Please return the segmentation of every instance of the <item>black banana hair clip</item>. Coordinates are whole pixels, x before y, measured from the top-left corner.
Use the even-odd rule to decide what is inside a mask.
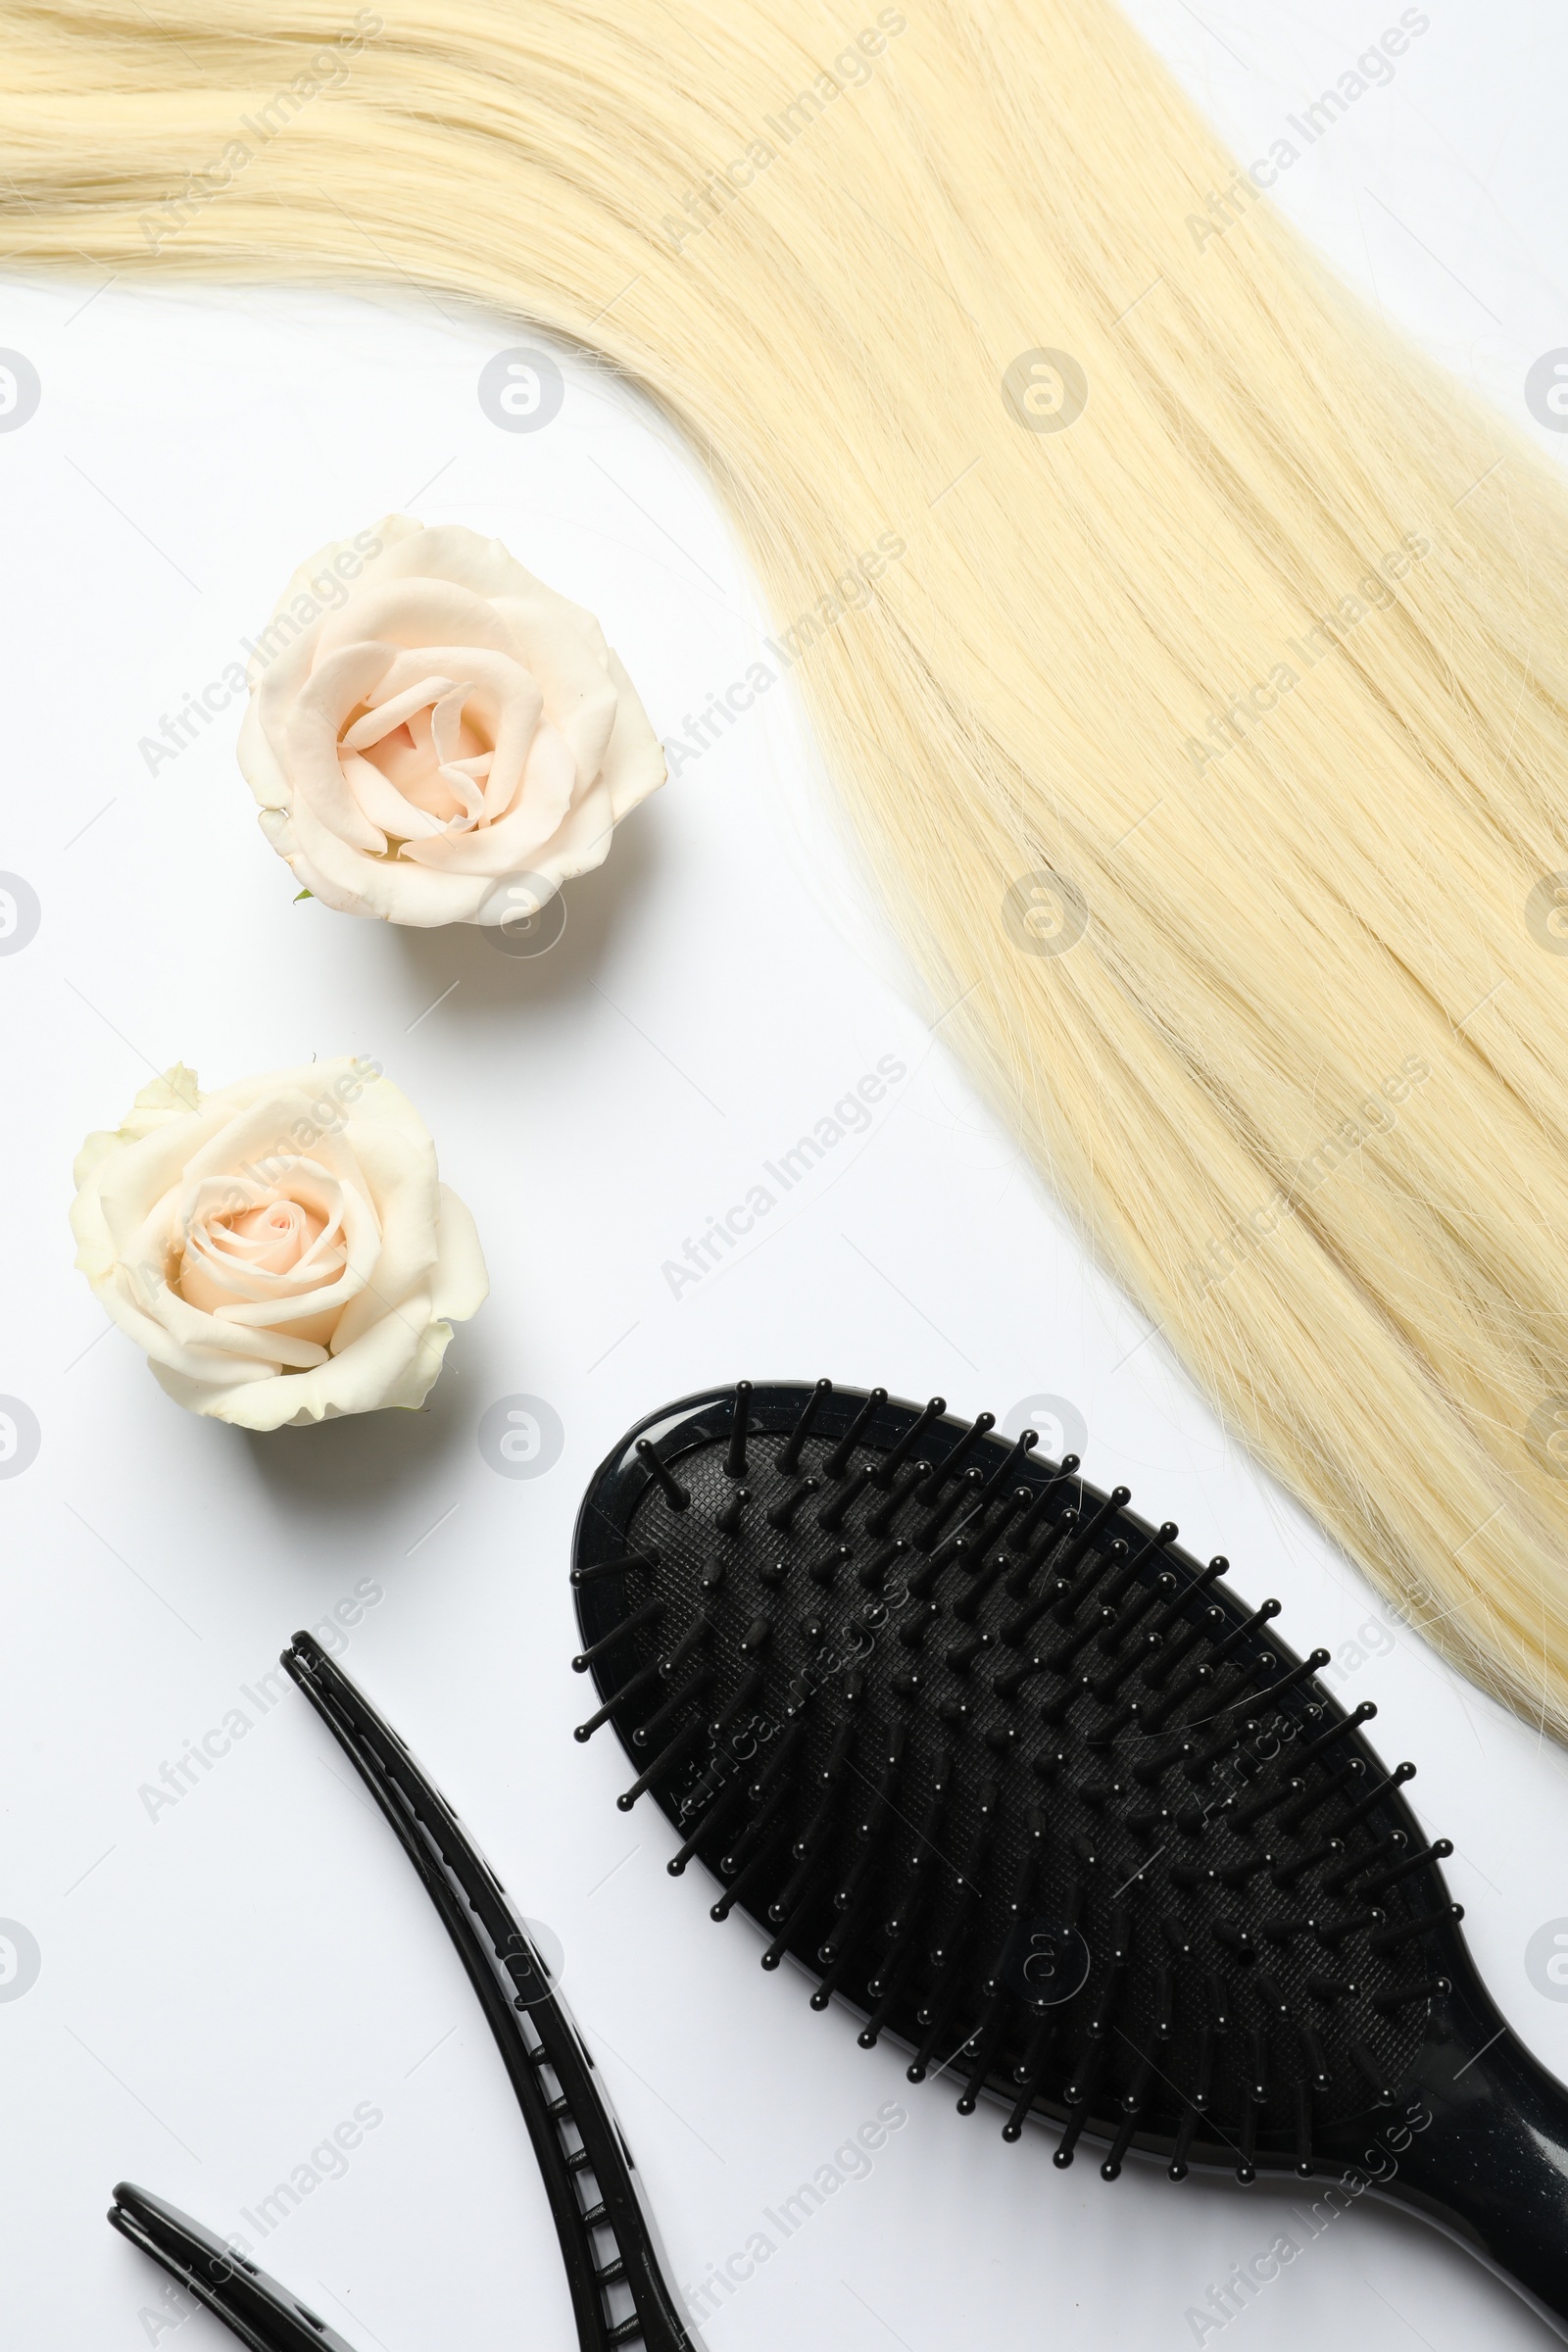
[[[665,2281],[656,2233],[629,2148],[597,2079],[597,2070],[519,1914],[454,1811],[412,1757],[405,1743],[314,1640],[302,1631],[281,1661],[352,1763],[403,1846],[459,1952],[508,2071],[539,2165],[565,2269],[581,2352],[640,2344],[646,2352],[697,2352]],[[108,2217],[112,2225],[176,2279],[254,2352],[353,2352],[352,2346],[297,2297],[189,2217],[133,2183],[121,2182]]]

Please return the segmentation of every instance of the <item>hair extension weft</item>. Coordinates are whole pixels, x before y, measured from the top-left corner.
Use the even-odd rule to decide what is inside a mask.
[[[1531,1719],[1568,1736],[1568,1401],[1561,1252],[1568,1217],[1562,779],[1568,775],[1568,499],[1554,467],[1343,291],[1231,160],[1123,19],[1091,0],[388,0],[353,15],[337,0],[78,0],[67,10],[0,0],[6,61],[0,247],[10,265],[340,283],[375,276],[468,297],[591,348],[653,394],[708,466],[783,625],[816,612],[796,665],[825,755],[946,1024],[1087,1235],[1237,1431],[1444,1651]],[[837,615],[834,585],[884,533],[906,542],[865,607]]]

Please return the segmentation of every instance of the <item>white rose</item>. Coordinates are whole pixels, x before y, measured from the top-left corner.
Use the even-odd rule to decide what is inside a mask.
[[[259,641],[237,757],[260,805],[263,830],[306,889],[334,908],[420,927],[466,921],[490,925],[532,912],[562,882],[602,862],[615,823],[664,780],[665,758],[630,680],[593,616],[535,579],[500,545],[458,525],[429,528],[394,515],[351,541],[326,546],[295,574]]]
[[[142,1091],[120,1131],[89,1135],[76,1161],[73,1221],[81,1268],[108,1313],[144,1348],[160,1385],[184,1407],[251,1429],[267,1430],[394,1405],[416,1408],[437,1377],[455,1319],[469,1317],[487,1296],[488,1280],[473,1219],[438,1176],[433,1143],[418,1113],[373,1063],[347,1058],[245,1079],[204,1096],[181,1064]]]

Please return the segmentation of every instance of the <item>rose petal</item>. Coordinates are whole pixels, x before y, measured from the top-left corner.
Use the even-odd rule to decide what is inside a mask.
[[[404,700],[413,687],[433,683],[416,676],[418,664],[427,663],[451,680],[468,682],[474,690],[468,710],[487,726],[495,749],[485,798],[486,813],[493,818],[510,808],[520,784],[524,760],[545,705],[541,686],[528,670],[509,656],[471,647],[442,645],[400,656],[379,685],[378,692]],[[368,714],[343,740],[352,744],[360,728],[370,723]]]
[[[301,635],[260,673],[241,727],[237,748],[238,762],[262,807],[286,807],[292,794],[285,749],[288,714],[310,673],[317,632],[314,628]]]
[[[361,1062],[344,1059],[248,1080],[202,1099],[187,1071],[172,1070],[129,1122],[153,1120],[150,1131],[99,1138],[82,1155],[83,1181],[72,1213],[82,1263],[106,1311],[142,1344],[161,1386],[192,1409],[258,1429],[423,1399],[451,1338],[450,1317],[472,1311],[486,1292],[483,1262],[467,1211],[436,1179],[433,1146],[421,1119],[398,1090]],[[220,1295],[227,1279],[270,1295],[208,1312],[170,1287],[167,1268],[187,1232],[204,1234]],[[344,1250],[385,1286],[381,1301],[364,1282],[341,1311],[324,1305],[343,1292],[343,1278],[301,1289],[314,1275],[331,1275]],[[129,1235],[139,1255],[116,1254],[114,1230]],[[267,1151],[268,1137],[288,1139],[293,1151]],[[314,1130],[310,1152],[298,1149],[304,1125]],[[272,1223],[266,1212],[280,1201],[293,1204]],[[344,1335],[342,1313],[353,1310],[356,1329]]]
[[[153,1372],[167,1392],[190,1410],[259,1431],[377,1409],[388,1405],[420,1403],[435,1376],[452,1331],[449,1323],[432,1324],[427,1309],[406,1322],[394,1317],[383,1318],[352,1348],[308,1369],[270,1379],[203,1383],[179,1367],[153,1361]],[[414,1370],[422,1364],[431,1330],[446,1335],[417,1396],[412,1394]]]
[[[405,1312],[405,1300],[426,1284],[438,1255],[439,1194],[433,1146],[368,1123],[357,1139],[360,1166],[378,1214],[382,1241],[372,1280],[361,1296],[345,1308],[334,1342],[334,1353],[342,1350],[382,1315]]]
[[[568,809],[576,780],[576,767],[568,745],[548,719],[538,728],[529,755],[517,803],[511,812],[482,830],[463,835],[450,834],[442,840],[406,843],[400,855],[420,863],[486,875],[526,872],[536,853],[557,833]]]
[[[418,928],[471,920],[484,889],[483,878],[459,874],[423,873],[400,860],[370,858],[345,848],[303,804],[295,813],[295,834],[302,859],[318,871],[330,889],[353,893],[353,910]]]
[[[631,681],[616,654],[611,649],[607,652],[610,673],[618,693],[614,721],[600,773],[609,793],[612,822],[616,823],[665,781],[668,767],[663,749]]]
[[[385,543],[385,552],[367,571],[368,579],[372,571],[378,581],[416,575],[442,579],[466,587],[487,601],[538,584],[498,538],[484,538],[463,525],[415,525],[412,532],[400,535],[382,525],[377,528]],[[395,517],[400,525],[407,518]]]
[[[210,1206],[200,1197],[182,1220],[185,1236],[174,1284],[186,1301],[222,1319],[224,1311],[245,1303],[297,1301],[340,1275],[345,1259],[340,1203],[329,1217],[304,1205],[295,1195],[260,1200],[246,1209],[230,1211],[220,1195]]]
[[[353,587],[342,586],[360,554],[328,548],[295,581],[263,644],[267,655],[245,729],[247,768],[270,841],[304,885],[335,908],[424,926],[452,920],[502,920],[505,884],[529,870],[557,880],[601,861],[612,825],[664,779],[664,758],[635,690],[594,616],[537,580],[500,544],[455,525],[429,528],[390,515],[357,543],[375,547]],[[345,655],[369,642],[392,649],[391,660],[355,704],[343,704]]]
[[[463,587],[434,576],[363,583],[342,611],[329,616],[320,626],[314,653],[318,664],[333,652],[359,639],[373,637],[409,650],[452,645],[511,653],[512,634],[487,601]]]
[[[616,689],[610,676],[603,634],[592,615],[532,579],[524,593],[499,599],[495,608],[510,624],[515,656],[540,684],[546,714],[565,736],[572,749],[580,774],[587,780],[599,770],[616,712]]]
[[[608,789],[601,777],[569,811],[550,841],[540,848],[532,871],[559,884],[601,865],[608,854],[614,827]],[[505,919],[499,913],[489,919]]]
[[[445,830],[441,820],[406,798],[378,767],[356,752],[346,754],[341,764],[349,786],[368,819],[389,837],[401,840],[438,835]]]
[[[466,1203],[446,1184],[439,1184],[438,1254],[432,1289],[433,1307],[440,1316],[462,1321],[470,1318],[489,1296],[489,1277],[475,1222]]]
[[[289,867],[295,881],[310,895],[335,910],[351,914],[369,915],[373,910],[363,904],[358,892],[321,873],[298,845],[297,830],[291,816],[280,810],[263,808],[259,813],[259,822],[271,847]]]
[[[444,1186],[440,1187],[439,1257],[431,1289],[405,1300],[405,1321],[376,1324],[320,1369],[269,1382],[249,1382],[226,1388],[205,1388],[155,1362],[153,1370],[167,1392],[191,1409],[255,1431],[296,1426],[373,1408],[364,1400],[368,1395],[379,1405],[418,1408],[437,1376],[452,1336],[452,1319],[466,1320],[488,1296],[488,1278],[474,1223],[465,1204]]]
[[[372,701],[371,708],[341,736],[341,749],[361,752],[379,742],[397,727],[406,723],[416,712],[454,690],[454,680],[433,672],[384,701]],[[394,671],[398,665],[395,661],[389,667]]]
[[[378,641],[358,641],[319,661],[298,697],[287,723],[286,744],[297,808],[303,800],[315,809],[321,821],[350,846],[379,854],[385,852],[385,837],[366,820],[346,784],[338,755],[338,735],[347,716],[393,662],[393,648]]]

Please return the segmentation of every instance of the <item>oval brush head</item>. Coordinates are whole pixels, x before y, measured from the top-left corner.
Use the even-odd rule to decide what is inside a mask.
[[[1398,1790],[1415,1767],[1386,1772],[1348,1716],[1313,1683],[1327,1650],[1298,1661],[1272,1633],[1277,1601],[1250,1610],[1225,1587],[1223,1559],[1200,1566],[1131,1510],[1126,1488],[1103,1495],[1060,1466],[975,1424],[826,1383],[730,1388],[665,1410],[635,1431],[599,1471],[578,1522],[573,1577],[588,1669],[603,1700],[576,1737],[612,1721],[636,1769],[622,1808],[650,1789],[682,1836],[671,1873],[699,1859],[720,1884],[715,1920],[740,1906],[765,1933],[764,1968],[791,1956],[815,1978],[814,2007],[838,1995],[863,2018],[862,2046],[886,2033],[911,2049],[910,2080],[954,2065],[966,2113],[984,2092],[1005,2100],[1009,2139],[1034,2108],[1065,2125],[1055,2162],[1069,2164],[1081,2133],[1110,2143],[1102,2171],[1114,2180],[1130,2147],[1162,2156],[1175,2179],[1193,2167],[1303,2172],[1399,2095],[1451,1983],[1442,1939],[1459,1917],[1435,1867],[1448,1843],[1428,1844]]]

